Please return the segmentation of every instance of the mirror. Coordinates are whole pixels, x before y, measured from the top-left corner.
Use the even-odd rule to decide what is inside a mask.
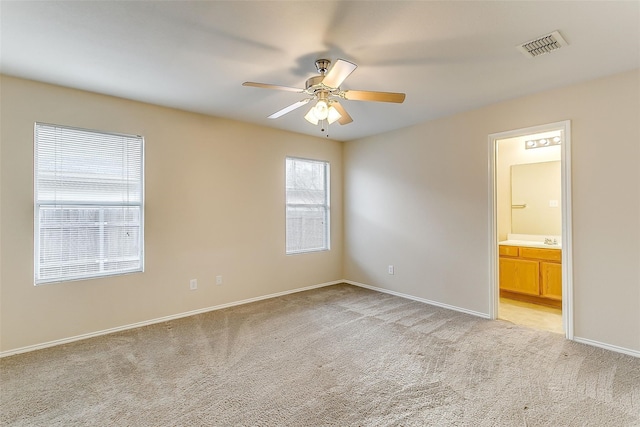
[[[561,235],[562,231],[561,200],[561,170],[560,161],[511,165],[511,232],[517,234],[546,235]]]

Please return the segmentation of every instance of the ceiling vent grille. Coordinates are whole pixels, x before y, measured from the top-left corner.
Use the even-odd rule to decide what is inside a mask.
[[[557,50],[564,46],[569,45],[557,30],[552,33],[542,36],[518,46],[517,47],[526,57],[534,57]]]

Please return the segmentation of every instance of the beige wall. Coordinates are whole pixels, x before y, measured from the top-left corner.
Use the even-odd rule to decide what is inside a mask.
[[[342,143],[139,103],[2,76],[0,81],[1,99],[1,258],[1,350],[5,351],[227,303],[342,279]],[[35,121],[143,135],[146,153],[145,272],[109,278],[33,286],[33,127]],[[331,162],[332,251],[292,256],[285,256],[284,191],[284,168],[286,155],[327,160]],[[198,278],[198,291],[189,291],[189,281]],[[223,275],[224,285],[215,286],[215,275]]]
[[[510,101],[390,133],[343,144],[306,136],[1,76],[0,144],[0,261],[0,351],[4,351],[282,291],[338,280],[343,278],[482,313],[489,313],[489,219],[488,134],[572,119],[574,291],[575,336],[640,352],[640,70],[626,73]],[[33,282],[33,172],[32,131],[35,120],[146,136],[146,273],[34,287]],[[288,257],[284,255],[284,157],[288,155],[330,160],[332,167],[332,251]],[[197,277],[200,289],[188,291],[188,281]],[[223,274],[225,285],[215,286],[214,277]],[[395,276],[387,275],[388,264],[396,265]]]
[[[489,134],[571,119],[572,143],[573,251],[575,337],[640,352],[640,69],[629,72],[505,102],[393,132],[347,143],[344,148],[345,180],[344,188],[345,270],[346,279],[485,314],[490,312],[489,289]],[[387,275],[387,264],[395,264],[395,275]]]

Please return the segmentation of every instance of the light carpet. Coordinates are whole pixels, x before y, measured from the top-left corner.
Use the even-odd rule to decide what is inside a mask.
[[[640,426],[640,359],[565,340],[561,335],[518,326],[502,321],[491,321],[348,285],[337,285],[244,305],[1,359],[0,420],[3,426],[493,426]]]

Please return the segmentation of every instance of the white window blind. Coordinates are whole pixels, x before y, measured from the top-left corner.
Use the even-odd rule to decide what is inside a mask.
[[[289,254],[325,250],[329,250],[329,221],[330,217],[329,204],[329,162],[294,158],[286,158],[286,253]]]
[[[143,271],[143,140],[142,136],[114,134],[40,123],[36,123],[34,132],[35,254],[35,283],[39,284]]]

